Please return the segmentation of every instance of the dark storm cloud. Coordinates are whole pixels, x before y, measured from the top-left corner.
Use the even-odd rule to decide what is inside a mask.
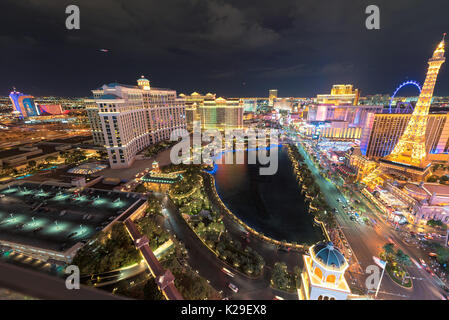
[[[13,86],[36,95],[44,94],[89,95],[89,90],[105,82],[116,81],[132,83],[137,76],[144,74],[157,86],[171,87],[181,92],[214,92],[226,96],[265,96],[267,88],[278,88],[281,95],[309,96],[328,91],[333,83],[353,83],[365,93],[390,92],[400,82],[408,77],[422,82],[426,68],[426,61],[443,33],[449,29],[446,17],[449,7],[447,1],[396,0],[392,1],[335,0],[331,1],[267,0],[232,0],[228,1],[210,0],[82,0],[78,1],[44,0],[1,0],[0,7],[3,16],[0,22],[0,40],[2,44],[0,88],[3,95]],[[369,31],[365,29],[365,9],[368,4],[377,4],[381,10],[381,31]],[[65,7],[70,4],[79,5],[81,12],[81,30],[65,30]],[[449,77],[443,66],[437,89],[437,94],[449,94]],[[100,52],[101,48],[109,49],[108,53]]]

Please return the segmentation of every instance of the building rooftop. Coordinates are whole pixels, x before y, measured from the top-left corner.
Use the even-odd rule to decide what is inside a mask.
[[[11,185],[0,190],[0,240],[56,251],[64,251],[78,242],[91,237],[97,232],[101,230],[128,209],[133,210],[138,208],[132,205],[140,200],[139,196],[135,198],[126,193],[89,189],[85,189],[81,192],[77,193],[71,189],[50,185],[26,182]]]
[[[320,262],[325,266],[331,267],[339,269],[345,267],[347,263],[344,257],[336,247],[335,248],[331,242],[326,243],[322,242],[312,247],[312,251],[316,259]]]
[[[120,99],[122,98],[116,95],[110,94],[105,94],[96,99],[105,100],[111,100],[116,99]]]
[[[179,181],[183,179],[183,175],[176,173],[164,173],[152,171],[150,171],[150,172],[144,175],[141,179],[141,181],[146,182],[158,183],[163,184],[172,184]]]
[[[323,282],[321,278],[320,278],[314,273],[312,271],[313,259],[309,256],[305,255],[303,256],[308,275],[312,285],[316,287],[321,287],[323,288],[335,290],[346,293],[351,293],[350,287],[349,286],[344,276],[342,276],[341,280],[336,283]]]
[[[449,186],[441,184],[435,183],[424,183],[419,185],[412,183],[405,184],[403,190],[415,198],[418,198],[418,200],[428,199],[434,194],[441,197],[449,197]]]
[[[419,198],[420,200],[428,197],[428,194],[423,188],[416,184],[411,183],[406,183],[408,184],[405,184],[403,190],[415,198]]]
[[[449,186],[440,184],[432,183],[426,183],[423,185],[424,189],[428,191],[430,195],[434,194],[434,193],[439,196],[449,196]]]
[[[134,85],[131,85],[116,83],[117,82],[113,83],[106,84],[107,87],[114,88],[118,86],[129,88],[138,88],[138,87]],[[103,88],[98,88],[101,89]]]
[[[11,149],[0,151],[0,159],[7,158],[15,156],[19,156],[20,155],[28,152],[29,151],[19,150],[19,148],[11,148]]]
[[[85,163],[70,169],[67,172],[77,174],[88,175],[101,171],[108,167],[108,165],[97,163]]]

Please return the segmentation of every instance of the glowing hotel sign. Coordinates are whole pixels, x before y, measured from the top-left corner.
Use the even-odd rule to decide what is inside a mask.
[[[19,92],[15,91],[11,92],[9,96],[11,101],[13,105],[14,111],[19,113],[21,118],[31,117],[35,116],[39,116],[40,114],[39,110],[34,101],[34,97],[32,96],[23,94]]]

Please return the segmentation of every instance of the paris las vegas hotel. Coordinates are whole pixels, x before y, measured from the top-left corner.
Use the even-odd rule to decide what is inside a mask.
[[[137,82],[137,86],[114,83],[104,85],[98,89],[92,90],[93,98],[86,100],[86,107],[91,125],[94,143],[106,146],[111,168],[126,168],[132,165],[136,154],[148,146],[170,138],[171,131],[186,128],[185,113],[185,100],[177,98],[176,90],[151,87],[149,80],[142,76]]]

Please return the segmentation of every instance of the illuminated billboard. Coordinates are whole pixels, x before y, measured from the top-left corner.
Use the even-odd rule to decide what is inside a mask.
[[[32,96],[23,94],[19,92],[15,91],[11,92],[9,96],[13,106],[14,111],[18,112],[19,113],[21,118],[31,117],[35,116],[39,116],[40,114],[39,110],[34,101],[34,97]]]
[[[60,115],[64,113],[60,104],[52,104],[42,105],[43,104],[39,105],[39,109],[41,114],[56,115]]]

